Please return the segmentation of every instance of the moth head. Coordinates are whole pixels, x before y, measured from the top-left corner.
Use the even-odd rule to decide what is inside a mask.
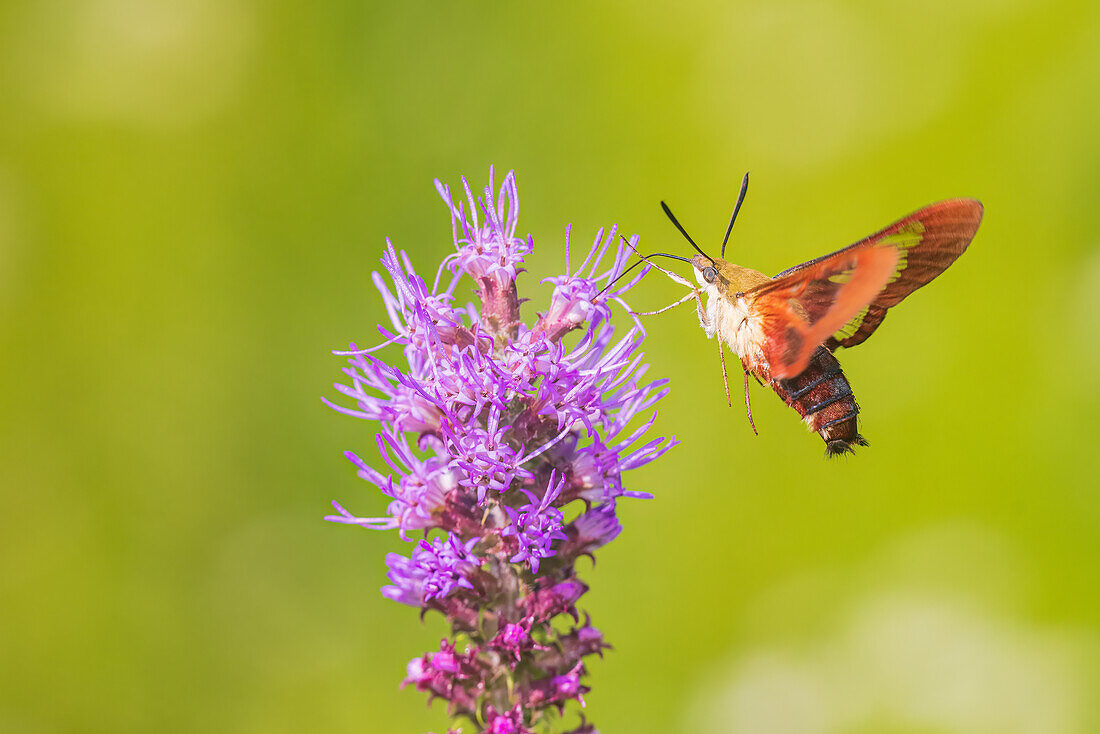
[[[704,290],[720,289],[722,279],[719,269],[719,262],[714,261],[705,255],[697,254],[692,258],[691,263],[694,269],[696,279],[700,287]]]
[[[697,254],[691,259],[691,263],[695,270],[695,275],[701,286],[715,283],[718,277],[718,271],[715,262],[710,258],[701,254]]]

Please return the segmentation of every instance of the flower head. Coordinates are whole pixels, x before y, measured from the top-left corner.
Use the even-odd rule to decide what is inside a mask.
[[[570,700],[584,706],[583,658],[608,648],[601,633],[587,622],[566,632],[558,621],[569,616],[579,625],[577,604],[588,588],[576,575],[576,560],[613,540],[622,530],[615,511],[618,497],[650,497],[645,491],[624,489],[622,473],[650,462],[669,450],[675,441],[649,438],[654,404],[668,392],[662,381],[648,381],[641,347],[647,334],[623,298],[650,268],[620,280],[638,238],[623,239],[615,226],[599,231],[579,267],[573,268],[566,228],[565,274],[545,279],[555,287],[547,308],[532,324],[521,320],[518,281],[534,240],[517,235],[519,197],[513,172],[496,189],[491,168],[488,186],[477,196],[464,178],[459,197],[438,180],[435,185],[449,212],[453,249],[426,280],[408,257],[387,239],[380,272],[372,276],[386,314],[373,346],[336,352],[347,358],[346,381],[334,387],[351,405],[329,404],[339,412],[374,423],[376,459],[347,452],[357,474],[385,498],[385,511],[361,518],[337,503],[329,521],[377,530],[396,529],[404,540],[423,535],[406,553],[388,553],[384,597],[447,617],[453,634],[438,649],[409,662],[405,683],[445,701],[452,717],[464,717],[484,734],[520,734],[547,729],[547,710],[561,710]],[[460,282],[472,283],[480,305],[457,302]],[[612,323],[615,304],[624,307],[625,328]],[[595,732],[584,720],[576,732]],[[567,345],[563,337],[572,331],[578,336]]]

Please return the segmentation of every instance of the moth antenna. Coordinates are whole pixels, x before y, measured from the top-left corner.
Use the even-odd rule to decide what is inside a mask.
[[[742,181],[739,194],[724,238],[722,244],[721,256],[724,260],[726,247],[733,227],[739,211],[746,196],[748,183],[749,174],[747,171]]]
[[[676,218],[666,203],[662,200],[660,203],[663,210],[666,215],[697,252],[698,252],[713,263],[715,262],[713,258],[703,252],[690,236]]]

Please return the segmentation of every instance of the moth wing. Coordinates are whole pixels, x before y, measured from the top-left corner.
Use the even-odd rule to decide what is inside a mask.
[[[743,295],[760,324],[764,337],[761,347],[773,378],[790,379],[805,370],[813,353],[820,345],[862,313],[896,273],[899,257],[899,250],[891,244],[878,244],[839,251],[747,291]]]
[[[894,246],[900,254],[896,271],[877,296],[826,340],[825,345],[832,351],[839,346],[852,347],[864,342],[884,320],[887,310],[901,301],[911,293],[934,279],[955,261],[967,248],[974,236],[982,219],[983,205],[975,199],[958,198],[931,204],[899,220],[880,231],[836,252],[794,267],[774,276],[778,280],[811,269],[820,263],[845,253],[886,245]]]

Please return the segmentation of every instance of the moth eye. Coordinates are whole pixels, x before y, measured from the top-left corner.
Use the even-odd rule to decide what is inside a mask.
[[[703,277],[706,282],[712,283],[716,280],[717,276],[717,270],[713,267],[706,267],[702,272]]]

